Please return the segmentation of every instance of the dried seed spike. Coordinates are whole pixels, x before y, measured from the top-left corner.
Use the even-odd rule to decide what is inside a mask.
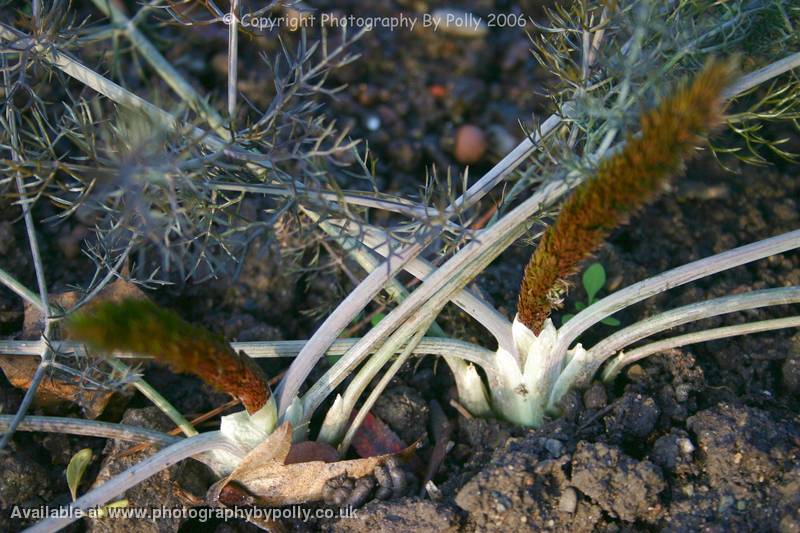
[[[721,93],[733,81],[733,62],[710,60],[691,82],[682,82],[653,109],[645,113],[640,119],[641,132],[638,136],[628,135],[623,149],[600,163],[596,175],[577,187],[564,204],[555,222],[545,233],[526,267],[521,285],[517,311],[520,321],[537,334],[553,308],[557,307],[569,277],[577,273],[578,265],[600,247],[603,241],[614,228],[626,222],[628,218],[660,191],[664,183],[679,171],[683,162],[708,133],[721,123],[724,101]]]
[[[167,364],[175,371],[194,374],[213,387],[239,398],[249,413],[253,414],[267,403],[269,392],[267,380],[259,366],[244,353],[236,353],[225,340],[205,329],[188,323],[173,312],[162,308],[147,300],[127,299],[117,302],[100,302],[73,316],[67,321],[67,330],[70,336],[104,352],[122,351],[150,355]]]

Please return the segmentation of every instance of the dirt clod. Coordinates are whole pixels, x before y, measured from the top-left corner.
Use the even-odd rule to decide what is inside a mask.
[[[609,438],[614,442],[620,442],[624,439],[641,439],[646,437],[654,430],[660,414],[660,409],[653,398],[638,393],[627,393],[615,403],[610,413],[603,418]]]
[[[427,426],[429,414],[429,408],[423,397],[414,389],[403,385],[387,389],[378,399],[373,408],[373,413],[390,426],[405,443],[412,443],[420,437]]]
[[[629,523],[638,520],[650,521],[658,515],[659,507],[659,495],[666,485],[659,467],[648,461],[638,461],[624,454],[616,447],[598,443],[579,442],[573,458],[572,469],[572,484],[606,511]]]
[[[583,403],[587,409],[600,409],[606,406],[607,402],[607,396],[605,388],[601,383],[595,382],[584,392],[583,399]]]
[[[693,456],[694,446],[686,433],[681,430],[674,430],[669,433],[658,438],[653,445],[652,451],[650,455],[651,460],[668,472],[674,472],[687,469],[692,462]]]
[[[379,531],[390,533],[402,533],[414,531],[425,531],[447,533],[455,533],[459,531],[462,518],[454,507],[416,498],[405,498],[386,502],[376,500],[367,504],[363,509],[359,510],[356,519],[349,519],[345,518],[322,525],[321,530],[330,533],[372,533]]]

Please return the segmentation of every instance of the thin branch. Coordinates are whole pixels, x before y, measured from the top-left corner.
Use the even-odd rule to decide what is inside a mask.
[[[404,215],[416,219],[429,220],[433,217],[441,217],[442,213],[434,209],[403,198],[381,193],[377,199],[375,193],[363,193],[359,191],[343,191],[339,192],[310,189],[301,184],[293,184],[291,190],[289,186],[211,181],[210,189],[238,192],[253,193],[287,197],[302,193],[305,197],[322,202],[341,203],[341,202],[371,208],[375,208]],[[462,229],[457,225],[451,223],[455,229]]]
[[[0,283],[4,285],[30,304],[38,307],[40,301],[39,297],[5,270],[0,267]]]
[[[7,428],[0,440],[0,451],[2,451],[11,439],[16,430],[25,417],[27,412],[36,396],[36,392],[52,362],[54,355],[45,342],[45,346],[40,354],[41,360],[35,371],[21,403],[13,419]],[[50,320],[46,320],[45,327],[42,337],[46,339],[50,335],[51,325]]]
[[[745,92],[765,82],[796,68],[800,67],[800,51],[776,61],[762,68],[741,77],[723,93],[726,98],[732,98]]]
[[[238,33],[239,11],[239,0],[231,0],[230,5],[230,20],[228,30],[228,60],[227,64],[228,68],[228,114],[232,122],[235,116],[238,91],[237,88],[238,66]]]
[[[51,311],[48,303],[49,299],[45,275],[29,200],[22,177],[18,171],[15,176],[15,181],[20,200],[22,210],[38,288],[38,292],[45,323],[42,339],[46,340],[50,337],[51,325]],[[45,341],[40,354],[41,360],[35,372],[18,410],[14,418],[0,440],[0,452],[7,445],[32,404],[37,390],[55,356]],[[21,158],[17,145],[19,139],[16,129],[16,118],[13,113],[12,107],[8,105],[7,110],[8,129],[11,136],[11,154],[14,161],[19,162]],[[8,69],[3,68],[5,91],[7,95],[11,95],[11,86]],[[38,12],[42,7],[34,5],[34,10]],[[4,57],[2,66],[6,67],[6,61]]]
[[[646,319],[620,330],[599,342],[588,351],[592,359],[601,362],[634,342],[674,327],[703,319],[739,311],[759,308],[768,306],[792,304],[800,302],[800,286],[787,287],[761,290],[703,301],[673,309]]]
[[[106,275],[96,286],[85,295],[74,305],[70,308],[68,312],[71,313],[77,310],[90,301],[112,281],[117,277],[119,272],[127,259],[134,245],[134,241],[132,239],[119,258]]]
[[[188,102],[193,109],[208,120],[214,132],[223,139],[229,140],[230,134],[225,126],[225,122],[213,107],[208,104],[166,59],[136,26],[134,21],[128,18],[113,2],[106,0],[92,0],[95,6],[99,9],[115,23],[122,27],[122,31],[148,63],[183,100]]]

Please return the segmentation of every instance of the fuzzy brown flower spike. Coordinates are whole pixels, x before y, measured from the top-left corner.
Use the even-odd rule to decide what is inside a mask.
[[[237,354],[225,340],[205,329],[188,323],[172,312],[161,308],[148,300],[136,299],[126,299],[118,302],[99,302],[83,312],[76,314],[68,320],[67,329],[69,336],[104,352],[122,351],[151,356],[169,365],[174,371],[194,374],[213,387],[239,398],[249,413],[253,414],[266,404],[269,397],[269,390],[266,377],[254,361],[243,353]]]
[[[714,127],[721,123],[724,101],[722,93],[732,80],[734,71],[732,63],[711,60],[691,82],[682,82],[653,109],[640,118],[641,134],[628,135],[623,149],[600,163],[596,175],[576,188],[563,206],[553,225],[547,229],[526,268],[521,285],[517,312],[520,321],[537,334],[565,291],[570,276],[576,274],[580,262],[595,252],[613,229],[627,221],[628,217],[656,195],[667,181],[681,170],[682,162]]]

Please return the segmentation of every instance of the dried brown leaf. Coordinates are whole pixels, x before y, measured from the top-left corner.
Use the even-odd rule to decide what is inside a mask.
[[[291,464],[285,464],[291,449],[292,429],[288,423],[284,423],[271,434],[269,438],[252,450],[229,476],[212,487],[209,492],[208,498],[211,503],[235,504],[250,503],[273,507],[319,501],[323,499],[322,491],[327,481],[343,474],[353,478],[360,478],[372,474],[376,467],[395,454],[390,454],[360,459],[331,462],[313,461]],[[225,499],[232,496],[236,499]]]

